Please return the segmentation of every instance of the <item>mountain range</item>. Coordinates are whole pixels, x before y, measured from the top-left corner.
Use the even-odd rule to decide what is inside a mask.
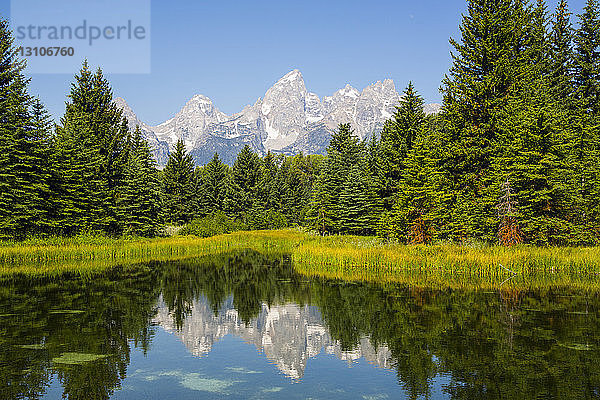
[[[228,115],[219,110],[208,97],[201,95],[193,96],[174,117],[156,126],[150,126],[139,119],[123,98],[115,98],[115,102],[122,110],[132,130],[138,124],[159,165],[165,165],[169,154],[178,140],[182,140],[197,165],[206,164],[216,151],[224,162],[232,164],[237,154],[245,145],[249,145],[252,150],[262,155],[269,151],[291,155],[300,153],[309,154],[324,154],[332,134],[340,123],[350,123],[359,138],[364,139],[380,132],[385,121],[391,118],[401,98],[392,80],[377,81],[360,91],[349,85],[337,91],[331,96],[320,97],[306,88],[302,74],[299,70],[293,70],[280,79],[260,98],[252,105],[248,105],[239,113]],[[429,114],[439,112],[440,104],[425,105],[425,112]]]

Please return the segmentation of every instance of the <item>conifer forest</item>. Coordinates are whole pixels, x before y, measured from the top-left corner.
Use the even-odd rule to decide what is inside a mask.
[[[440,86],[444,102],[440,113],[425,116],[419,90],[409,83],[394,116],[386,122],[382,132],[360,142],[350,124],[341,124],[329,143],[326,156],[299,154],[291,157],[269,152],[263,157],[244,147],[231,166],[223,163],[217,153],[208,164],[196,167],[182,142],[177,143],[164,169],[158,170],[139,127],[128,126],[120,110],[114,104],[111,86],[100,68],[95,70],[85,61],[72,82],[64,114],[57,123],[51,121],[41,99],[28,95],[27,67],[16,51],[7,20],[0,25],[0,237],[9,240],[48,236],[72,236],[84,233],[151,237],[163,234],[166,226],[185,226],[183,231],[207,236],[222,232],[302,226],[323,234],[375,235],[403,243],[472,242],[569,246],[596,245],[600,238],[600,9],[597,0],[588,0],[582,15],[572,15],[566,0],[561,0],[554,11],[543,2],[470,0],[460,25],[460,37],[452,38],[452,65]]]

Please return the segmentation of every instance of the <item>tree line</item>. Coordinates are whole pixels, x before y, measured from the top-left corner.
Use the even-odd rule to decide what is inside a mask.
[[[18,59],[6,21],[0,24],[0,236],[10,238],[44,234],[74,235],[85,231],[150,236],[159,234],[164,224],[181,225],[216,219],[246,229],[265,229],[295,224],[307,226],[323,234],[373,234],[408,243],[426,243],[442,240],[466,243],[478,240],[505,244],[570,245],[596,244],[600,238],[600,10],[597,0],[588,0],[582,14],[574,22],[565,0],[551,13],[543,0],[531,4],[522,0],[470,0],[460,26],[460,39],[452,39],[452,66],[442,83],[443,105],[440,114],[425,116],[423,99],[409,83],[394,116],[386,122],[381,133],[361,142],[349,124],[341,124],[330,140],[326,156],[257,155],[246,146],[230,168],[216,155],[207,165],[195,167],[182,142],[177,143],[164,170],[158,171],[139,129],[130,127],[112,100],[112,89],[100,70],[92,73],[86,62],[71,87],[65,114],[54,127],[41,103],[28,94],[23,62]]]

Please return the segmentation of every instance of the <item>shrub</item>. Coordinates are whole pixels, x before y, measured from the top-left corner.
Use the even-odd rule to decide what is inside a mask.
[[[180,235],[193,235],[201,237],[209,237],[221,234],[230,233],[242,230],[247,230],[247,226],[244,224],[229,217],[222,212],[216,212],[204,217],[195,219],[183,227],[179,232]]]

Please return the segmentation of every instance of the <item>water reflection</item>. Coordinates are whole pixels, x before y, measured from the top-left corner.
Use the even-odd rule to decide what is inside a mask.
[[[206,299],[199,299],[192,305],[191,312],[179,330],[173,322],[167,306],[161,306],[155,321],[168,331],[178,336],[192,355],[200,357],[207,355],[217,341],[230,334],[236,336],[253,345],[267,357],[284,374],[293,379],[301,379],[309,358],[317,356],[323,352],[334,355],[338,358],[349,362],[361,358],[380,367],[391,368],[391,352],[384,346],[375,349],[368,338],[364,337],[350,350],[343,350],[340,341],[333,339],[324,324],[318,306],[299,306],[293,303],[269,306],[264,302],[257,316],[249,322],[243,322],[233,304],[233,299],[229,298],[215,314]]]
[[[202,356],[210,352],[215,342],[230,333],[254,345],[286,375],[297,380],[301,379],[310,359],[320,353],[328,353],[344,360],[363,358],[378,366],[396,371],[398,382],[410,398],[429,397],[435,377],[443,374],[448,378],[441,391],[449,398],[548,398],[567,399],[600,397],[600,326],[598,293],[552,288],[543,291],[527,292],[506,289],[496,292],[437,290],[308,279],[294,272],[289,259],[283,256],[272,258],[249,251],[173,262],[153,263],[92,278],[68,277],[52,280],[13,279],[0,285],[0,384],[2,399],[43,398],[49,383],[57,377],[68,399],[106,399],[112,396],[128,375],[132,346],[152,353],[152,339],[157,329],[165,329],[180,338],[193,355]],[[101,355],[96,361],[80,361],[87,355]]]

